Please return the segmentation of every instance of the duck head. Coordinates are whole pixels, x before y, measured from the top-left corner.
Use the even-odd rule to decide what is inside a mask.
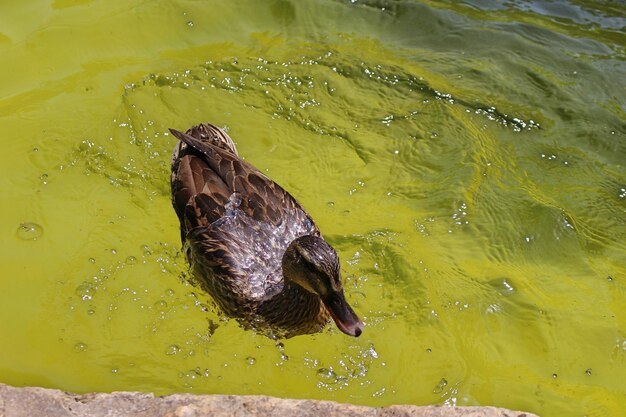
[[[291,242],[282,258],[282,265],[283,275],[285,279],[300,286],[309,292],[318,295],[326,307],[338,328],[347,335],[357,337],[362,333],[363,324],[345,299],[340,274],[340,265],[338,256],[334,249],[319,236],[306,235],[298,238]]]

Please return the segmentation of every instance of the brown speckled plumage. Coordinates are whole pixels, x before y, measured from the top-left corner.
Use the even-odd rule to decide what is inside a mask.
[[[362,325],[352,310],[345,302],[339,274],[339,262],[335,251],[321,238],[319,230],[310,217],[291,195],[250,164],[240,158],[232,139],[222,130],[210,124],[202,124],[189,129],[185,134],[171,129],[172,134],[179,139],[172,157],[172,203],[180,221],[182,238],[195,277],[202,288],[208,292],[227,315],[238,319],[246,327],[251,327],[279,337],[285,337],[321,331],[332,315],[342,331],[357,337],[361,333]],[[284,267],[292,278],[287,280],[283,273]],[[332,307],[341,304],[340,308]]]

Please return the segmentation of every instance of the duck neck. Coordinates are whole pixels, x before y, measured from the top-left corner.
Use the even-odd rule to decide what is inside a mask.
[[[295,283],[285,278],[283,290],[259,306],[259,314],[264,317],[269,327],[277,329],[284,333],[278,336],[289,337],[299,334],[303,334],[312,333],[320,331],[329,320],[329,315],[321,300],[317,295],[312,293]]]

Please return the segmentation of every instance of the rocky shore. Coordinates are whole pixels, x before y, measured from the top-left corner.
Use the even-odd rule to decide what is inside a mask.
[[[277,416],[286,417],[415,417],[538,417],[534,414],[493,407],[451,407],[399,405],[377,408],[324,401],[284,399],[265,396],[203,395],[179,394],[157,397],[151,394],[134,392],[95,393],[80,395],[57,390],[34,387],[19,388],[0,384],[0,417],[118,417],[200,417],[204,416],[219,417],[233,416],[240,417],[248,416],[263,417]]]

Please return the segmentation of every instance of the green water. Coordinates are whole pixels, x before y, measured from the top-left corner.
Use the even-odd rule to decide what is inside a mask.
[[[619,416],[626,405],[626,92],[626,6],[617,2],[567,1],[458,2],[289,0],[250,1],[3,1],[0,7],[1,256],[0,299],[0,382],[16,385],[38,385],[79,392],[123,390],[274,395],[378,405],[397,404],[497,405],[552,416]],[[184,129],[203,120],[227,127],[243,156],[271,176],[303,203],[340,255],[348,299],[367,324],[360,339],[348,338],[332,327],[321,334],[274,342],[221,317],[209,297],[186,283],[187,264],[179,251],[179,228],[169,200],[169,159],[174,143],[166,128]]]

